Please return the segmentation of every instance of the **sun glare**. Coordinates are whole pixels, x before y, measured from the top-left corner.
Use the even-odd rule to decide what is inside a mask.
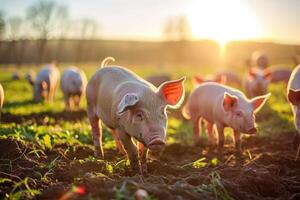
[[[256,18],[255,13],[250,10],[242,1],[234,0],[218,1],[220,0],[194,0],[191,4],[187,11],[187,16],[191,26],[192,34],[195,39],[203,38],[207,38],[212,39],[216,41],[223,47],[230,41],[235,40],[244,40],[258,38],[261,34],[261,28],[259,23]]]

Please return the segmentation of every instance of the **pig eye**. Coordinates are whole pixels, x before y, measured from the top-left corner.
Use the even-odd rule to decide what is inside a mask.
[[[144,116],[142,112],[137,112],[135,116],[136,120],[139,121],[143,121],[144,120]]]
[[[240,112],[236,112],[236,116],[238,117],[242,117],[244,115]]]

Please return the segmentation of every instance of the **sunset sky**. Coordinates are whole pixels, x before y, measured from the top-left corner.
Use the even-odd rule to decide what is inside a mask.
[[[180,15],[187,16],[191,27],[192,35],[194,39],[214,39],[221,43],[225,43],[232,40],[263,40],[286,43],[295,43],[300,44],[300,0],[193,0],[93,0],[57,0],[58,3],[68,5],[71,17],[75,19],[86,17],[90,17],[97,20],[101,28],[99,32],[99,37],[113,39],[163,40],[162,29],[168,17]],[[36,2],[36,0],[0,0],[0,10],[4,11],[7,18],[11,16],[16,16],[25,17],[27,7]]]

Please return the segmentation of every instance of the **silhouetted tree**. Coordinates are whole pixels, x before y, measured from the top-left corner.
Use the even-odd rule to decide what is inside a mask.
[[[68,7],[67,7],[63,5],[63,6],[58,7],[58,14],[57,18],[59,19],[56,30],[57,30],[57,36],[58,42],[56,52],[56,60],[60,60],[63,56],[65,40],[68,36],[71,26],[71,23],[69,17],[69,12]]]
[[[85,42],[88,40],[94,39],[96,35],[98,29],[98,25],[96,21],[92,19],[87,18],[80,20],[79,27],[76,29],[79,30],[79,39],[77,47],[77,53],[76,57],[78,62],[82,61],[82,55],[85,50]]]
[[[32,28],[36,31],[37,35],[38,40],[39,38],[38,53],[38,58],[39,62],[42,62],[46,47],[47,41],[55,31],[53,30],[57,27],[56,26],[59,21],[60,14],[60,13],[65,10],[63,9],[53,1],[49,1],[45,0],[46,1],[39,1],[28,8],[27,13],[27,18],[31,24]]]
[[[184,41],[190,39],[190,27],[187,18],[184,16],[176,16],[168,18],[163,28],[163,32],[166,39],[166,40],[175,41]]]

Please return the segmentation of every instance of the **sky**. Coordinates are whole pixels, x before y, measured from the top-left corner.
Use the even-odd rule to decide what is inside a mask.
[[[68,6],[71,17],[75,20],[82,18],[92,18],[96,19],[100,26],[99,37],[110,39],[154,40],[159,40],[163,39],[163,35],[162,31],[167,19],[173,16],[186,16],[190,24],[191,30],[191,34],[194,39],[213,39],[221,43],[225,43],[234,40],[259,40],[295,44],[300,44],[300,0],[196,0],[93,0],[54,0],[58,3]],[[25,17],[27,8],[31,5],[38,1],[36,0],[0,0],[0,10],[4,11],[6,18],[14,16]]]

